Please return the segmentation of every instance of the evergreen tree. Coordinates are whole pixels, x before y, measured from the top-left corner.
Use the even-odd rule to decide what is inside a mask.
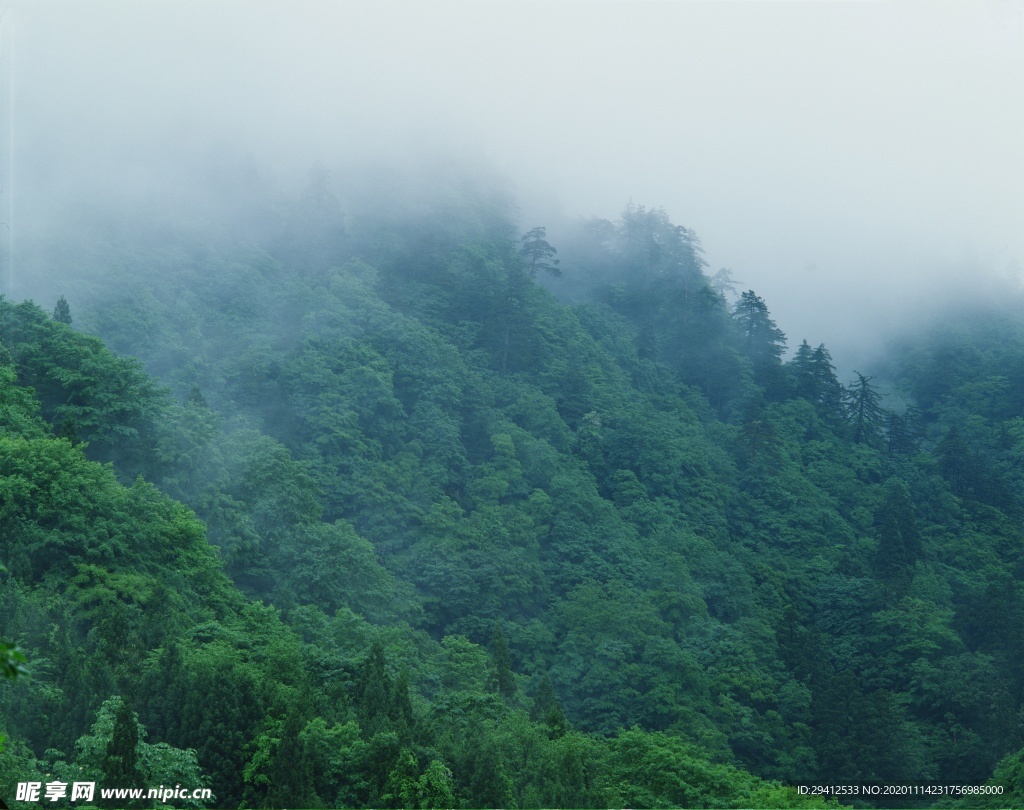
[[[281,730],[281,736],[275,751],[274,760],[269,769],[271,807],[312,807],[314,797],[312,763],[304,755],[299,737],[306,722],[300,706],[295,705],[288,711]]]
[[[70,325],[72,321],[69,304],[64,296],[60,296],[56,304],[52,317],[54,321],[65,324]]]
[[[705,265],[699,240],[694,232],[684,227],[673,225],[664,209],[630,205],[623,212],[617,232],[616,248],[630,274],[644,286],[657,279],[683,281],[695,289],[699,284],[706,283],[700,271]]]
[[[400,740],[404,743],[411,739],[414,723],[414,719],[409,690],[409,679],[408,674],[404,669],[395,680],[392,691],[391,705],[389,711],[394,726]]]
[[[831,356],[824,344],[820,344],[812,353],[810,363],[810,369],[814,387],[814,397],[813,402],[819,407],[819,411],[824,417],[836,420],[842,419],[844,390],[836,375]]]
[[[813,352],[805,338],[801,343],[788,365],[793,381],[793,392],[797,396],[813,403],[817,402],[817,389],[813,366]]]
[[[471,806],[485,808],[513,807],[513,783],[508,775],[500,753],[493,741],[482,741],[479,749],[473,758],[472,770],[470,780]]]
[[[756,382],[765,387],[769,396],[774,397],[781,393],[780,389],[784,383],[781,376],[781,357],[785,350],[785,334],[780,330],[772,319],[764,301],[752,291],[742,293],[733,310],[733,317],[739,331],[743,351],[751,361]]]
[[[656,333],[653,324],[648,321],[642,324],[636,339],[637,353],[638,357],[643,360],[656,360],[658,355]]]
[[[958,427],[954,424],[935,448],[935,454],[939,461],[939,470],[955,494],[962,496],[970,494],[976,485],[978,477],[978,461]]]
[[[885,435],[887,450],[890,455],[912,455],[918,451],[923,430],[920,412],[916,407],[911,405],[906,408],[902,413],[890,412],[886,420]]]
[[[871,382],[872,378],[855,371],[857,378],[846,392],[846,412],[853,442],[859,444],[876,444],[885,420],[884,412],[880,405],[881,396]]]
[[[69,416],[62,420],[60,428],[57,434],[59,438],[67,439],[74,447],[82,443],[78,435],[77,428],[74,419]]]
[[[121,699],[115,714],[112,738],[107,747],[102,766],[104,777],[104,786],[119,788],[127,788],[142,787],[141,775],[138,768],[137,755],[139,740],[138,727],[135,715],[127,701]]]
[[[503,301],[491,318],[493,322],[492,327],[500,336],[501,370],[529,367],[531,358],[529,348],[533,339],[530,316],[527,304],[529,289],[532,284],[524,271],[517,267],[511,267],[508,272],[505,282],[507,291]]]
[[[543,723],[548,727],[550,736],[554,739],[564,736],[569,730],[569,725],[554,693],[553,685],[549,676],[545,674],[541,677],[530,713],[531,722]]]
[[[875,564],[881,579],[900,594],[904,593],[912,578],[914,565],[920,554],[920,538],[914,513],[911,495],[905,483],[893,477],[886,482],[884,499],[882,504],[875,513],[875,526],[878,542]]]
[[[374,642],[364,663],[359,677],[356,709],[359,722],[365,736],[369,737],[380,731],[391,730],[390,716],[395,704],[392,680],[387,670],[383,647],[380,642]]]
[[[511,667],[511,658],[508,644],[500,623],[496,623],[491,645],[492,661],[492,678],[495,688],[502,697],[509,701],[515,694],[516,690],[516,683]]]
[[[745,291],[740,297],[733,310],[735,320],[742,336],[745,348],[749,356],[766,361],[771,359],[778,360],[785,349],[785,336],[772,319],[764,300],[751,291]]]
[[[558,252],[546,239],[546,227],[535,227],[526,233],[521,239],[522,245],[518,252],[526,261],[531,277],[536,276],[537,272],[542,270],[556,276],[560,276],[559,260],[553,257]]]
[[[736,293],[737,284],[742,283],[735,280],[732,276],[732,271],[727,268],[720,268],[711,279],[710,288],[721,297],[726,298]]]

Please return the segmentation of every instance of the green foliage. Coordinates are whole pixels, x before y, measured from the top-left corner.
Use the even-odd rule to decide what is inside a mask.
[[[141,781],[141,775],[137,766],[137,751],[139,737],[135,714],[127,703],[122,701],[116,711],[110,739],[107,745],[101,766],[101,770],[104,784],[109,784],[113,787],[124,788],[135,786]]]
[[[882,581],[900,592],[905,592],[913,575],[913,567],[920,554],[920,539],[914,514],[910,491],[904,483],[894,478],[886,482],[884,499],[875,516],[879,544],[876,559],[876,566]]]
[[[145,742],[146,731],[126,701],[118,695],[103,701],[88,733],[81,736],[74,744],[75,757],[72,763],[57,761],[50,764],[56,775],[67,781],[95,780],[100,786],[132,788],[179,784],[190,789],[206,786],[208,782],[198,765],[195,751],[176,749],[162,742],[153,744]],[[186,807],[204,807],[202,802],[189,799],[183,800]]]
[[[793,380],[793,391],[795,395],[812,403],[820,415],[834,424],[840,421],[845,414],[844,403],[844,390],[835,375],[835,371],[830,354],[823,344],[812,350],[805,339],[801,344],[791,361],[787,364]]]
[[[0,677],[12,679],[22,676],[27,676],[29,672],[26,666],[27,661],[25,655],[15,646],[10,646],[0,642]]]
[[[69,304],[64,296],[60,296],[56,304],[52,317],[55,322],[71,325],[72,321]]]
[[[0,301],[0,557],[8,569],[0,604],[8,672],[14,643],[32,663],[32,677],[0,682],[0,711],[9,738],[0,773],[81,767],[126,783],[136,778],[215,784],[221,806],[828,806],[793,792],[792,784],[965,782],[1014,778],[1024,680],[1024,602],[1019,535],[1024,477],[1024,331],[1010,315],[925,336],[892,355],[893,375],[861,376],[844,392],[827,349],[802,342],[791,360],[766,302],[749,290],[728,306],[729,278],[707,278],[698,238],[659,210],[630,205],[617,222],[597,221],[559,238],[560,262],[541,228],[518,240],[499,200],[440,184],[446,206],[418,215],[384,192],[373,217],[317,168],[301,195],[269,197],[243,249],[226,239],[150,233],[134,247],[94,247],[72,286],[77,322],[141,361],[125,359],[31,305]],[[538,281],[579,305],[561,304]],[[882,409],[882,390],[900,409]]]
[[[739,331],[744,352],[751,360],[756,381],[768,390],[769,395],[774,395],[781,379],[780,359],[785,350],[785,336],[771,318],[767,306],[764,301],[752,291],[743,292],[733,308],[733,316]]]
[[[879,442],[885,418],[881,405],[881,396],[871,382],[871,377],[855,372],[857,378],[846,393],[847,419],[850,427],[853,443],[858,444],[864,443],[874,446]]]
[[[96,338],[80,335],[51,319],[29,302],[15,305],[0,300],[0,332],[3,344],[16,366],[19,384],[33,388],[41,403],[43,417],[55,427],[71,419],[78,435],[87,442],[90,457],[103,462],[118,460],[118,468],[126,480],[152,470],[151,453],[156,439],[161,408],[165,402],[165,393],[144,373],[137,360],[116,357]]]
[[[552,258],[557,251],[546,240],[546,229],[542,227],[536,227],[527,232],[521,239],[522,246],[519,250],[519,255],[523,257],[528,267],[531,277],[536,275],[539,269],[557,276],[562,273],[558,266],[560,260]]]
[[[491,641],[491,649],[492,657],[491,674],[494,684],[499,694],[507,700],[512,699],[518,689],[513,675],[511,657],[507,640],[499,623],[495,628],[494,634]]]
[[[0,678],[11,680],[30,675],[26,665],[27,660],[23,652],[15,646],[10,646],[0,640]],[[0,756],[3,755],[6,737],[0,733]],[[6,567],[0,564],[0,573],[6,572]]]
[[[1003,758],[996,767],[992,777],[987,784],[993,786],[998,786],[1003,789],[1000,795],[990,795],[980,800],[973,797],[969,801],[975,806],[1000,807],[1019,805],[1024,799],[1024,750],[1020,750]]]

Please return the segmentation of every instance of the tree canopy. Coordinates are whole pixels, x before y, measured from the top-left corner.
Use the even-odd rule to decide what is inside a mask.
[[[957,330],[920,331],[871,372],[842,385],[829,349],[803,341],[791,355],[765,300],[749,289],[731,302],[727,275],[709,279],[696,234],[643,205],[558,236],[560,264],[543,227],[521,236],[500,200],[471,189],[443,189],[447,207],[361,208],[317,169],[300,195],[266,202],[267,226],[232,239],[185,231],[143,232],[95,245],[96,228],[67,228],[49,251],[92,257],[66,286],[76,319],[0,299],[0,617],[3,681],[0,685],[0,797],[20,781],[86,772],[111,785],[161,782],[214,788],[213,806],[824,807],[837,802],[796,792],[807,784],[999,784],[1019,796],[1024,647],[1019,532],[1024,491],[1024,327],[1017,316],[962,314]],[[860,796],[858,807],[893,802]]]

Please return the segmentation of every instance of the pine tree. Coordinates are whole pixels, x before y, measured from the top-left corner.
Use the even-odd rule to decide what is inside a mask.
[[[57,302],[52,316],[54,321],[70,325],[72,321],[69,304],[64,296],[61,296]]]
[[[365,736],[370,737],[377,732],[390,730],[391,725],[389,721],[394,703],[394,697],[391,678],[387,670],[383,647],[380,642],[374,642],[367,658],[362,667],[358,683],[357,717]]]
[[[813,352],[806,339],[801,342],[791,362],[787,364],[793,379],[793,391],[796,396],[813,403],[817,402],[817,393],[813,368]]]
[[[542,270],[556,276],[560,276],[559,260],[553,258],[558,251],[546,241],[546,229],[542,227],[535,227],[529,231],[521,238],[522,246],[518,253],[526,260],[531,276],[536,276],[537,271]]]
[[[105,787],[124,788],[142,787],[142,780],[138,768],[138,757],[137,750],[139,742],[138,726],[135,715],[127,701],[121,699],[116,710],[112,737],[107,747],[102,766]]]
[[[492,652],[492,677],[494,685],[499,693],[507,700],[511,699],[516,691],[516,683],[511,667],[511,658],[508,644],[500,624],[496,624],[491,644]]]
[[[500,754],[493,742],[485,740],[474,758],[472,772],[470,779],[471,806],[492,808],[513,806],[513,784],[506,771]]]
[[[733,311],[734,320],[739,330],[743,351],[751,361],[756,381],[767,389],[770,396],[779,393],[776,389],[784,386],[784,381],[781,376],[781,357],[786,347],[785,334],[780,330],[772,319],[764,301],[752,291],[743,292]]]
[[[271,787],[268,793],[272,806],[310,807],[314,804],[313,781],[313,774],[310,760],[304,756],[299,736],[306,723],[306,719],[298,706],[293,706],[287,713],[281,732],[281,736],[275,751],[274,759],[269,768],[269,775]]]
[[[752,358],[767,359],[779,359],[785,349],[785,336],[770,317],[766,302],[752,291],[745,291],[741,296],[734,308],[734,318],[739,328],[747,352]]]
[[[843,406],[844,390],[836,375],[831,356],[824,344],[820,344],[811,354],[811,373],[814,381],[815,401],[822,416],[836,420],[841,420],[843,413]]]
[[[880,405],[881,396],[875,387],[870,384],[872,378],[855,371],[857,378],[846,393],[846,404],[847,418],[851,428],[851,437],[854,443],[875,444],[878,439],[885,420],[884,412]]]
[[[913,406],[908,406],[903,413],[889,413],[886,423],[885,435],[888,453],[892,455],[911,455],[917,452],[923,432],[920,410]]]
[[[413,712],[409,692],[409,682],[408,673],[403,670],[396,679],[393,686],[389,713],[399,737],[404,743],[411,739],[414,722]]]
[[[735,294],[737,284],[742,283],[733,279],[731,270],[727,268],[722,268],[712,277],[710,286],[717,294],[723,298]]]

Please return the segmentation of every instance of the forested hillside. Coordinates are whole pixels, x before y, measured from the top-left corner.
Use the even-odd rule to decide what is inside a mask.
[[[756,291],[733,290],[728,273],[710,274],[696,235],[659,210],[629,205],[618,221],[588,221],[560,247],[536,223],[517,223],[501,197],[453,183],[427,205],[343,207],[320,169],[295,199],[252,191],[246,211],[203,228],[185,219],[79,213],[40,252],[53,303],[0,303],[0,639],[23,650],[31,673],[0,685],[0,797],[11,803],[14,782],[82,771],[104,784],[211,786],[214,806],[563,807],[819,807],[824,800],[798,795],[793,785],[1002,785],[1002,797],[841,797],[852,806],[1008,806],[1024,802],[1024,320],[1006,312],[948,312],[936,330],[907,336],[877,368],[840,379],[824,344],[789,341]]]

